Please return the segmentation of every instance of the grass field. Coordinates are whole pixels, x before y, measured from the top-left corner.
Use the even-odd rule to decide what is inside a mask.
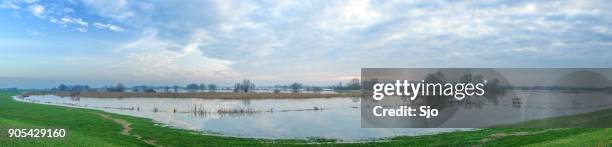
[[[337,143],[332,140],[319,139],[307,140],[276,140],[239,138],[208,135],[197,132],[179,129],[168,128],[155,123],[148,119],[108,113],[102,111],[27,103],[14,101],[11,97],[18,92],[0,92],[0,132],[0,146],[474,146],[479,145],[488,146],[612,146],[612,129],[581,128],[577,129],[552,128],[548,129],[536,129],[524,128],[520,129],[500,128],[484,129],[473,131],[461,131],[432,135],[396,137],[374,142],[354,143]],[[533,126],[555,123],[559,126],[574,125],[585,123],[609,124],[612,119],[612,109],[581,115],[533,121],[514,125]],[[64,128],[68,129],[67,137],[60,139],[22,139],[8,138],[6,128],[50,128]],[[569,119],[578,120],[577,123],[558,123]]]

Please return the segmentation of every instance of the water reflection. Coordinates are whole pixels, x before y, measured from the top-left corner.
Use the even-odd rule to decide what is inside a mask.
[[[175,127],[219,133],[236,136],[270,138],[296,138],[319,137],[340,139],[346,141],[352,141],[403,135],[414,135],[429,134],[447,131],[453,131],[458,129],[419,129],[397,128],[361,128],[360,111],[361,98],[331,98],[309,99],[264,99],[242,100],[182,98],[178,99],[164,98],[86,98],[60,97],[49,95],[43,96],[33,96],[17,100],[46,104],[96,109],[114,113],[150,118],[158,122]],[[491,95],[467,98],[463,101],[453,101],[459,106],[455,115],[446,123],[478,118],[483,115],[490,116],[491,120],[484,120],[475,125],[490,125],[502,123],[517,122],[538,118],[567,115],[590,112],[612,107],[612,101],[609,94],[601,93],[569,93],[540,90],[541,91],[513,90],[505,94]],[[520,118],[508,117],[519,113]],[[444,127],[445,123],[439,126]]]
[[[209,99],[197,99],[183,98],[179,99],[159,98],[88,98],[82,97],[78,99],[68,97],[64,98],[50,95],[44,96],[34,96],[21,100],[47,104],[97,109],[109,112],[149,118],[170,126],[218,133],[235,136],[265,138],[296,138],[319,137],[338,139],[346,141],[353,141],[403,135],[414,135],[429,134],[447,131],[452,131],[458,129],[368,129],[360,127],[360,98],[329,98],[307,99],[265,99],[243,100]]]

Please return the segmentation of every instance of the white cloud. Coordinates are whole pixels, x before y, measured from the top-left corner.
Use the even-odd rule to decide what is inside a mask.
[[[125,31],[124,30],[124,29],[118,26],[111,24],[104,24],[96,22],[97,23],[93,23],[94,26],[99,29],[108,29],[112,31],[119,32]]]
[[[80,27],[76,29],[80,32],[87,32],[87,29],[82,27]]]
[[[116,31],[135,30],[124,32],[126,38],[141,28],[149,28],[143,36],[115,50],[117,54],[125,55],[125,63],[134,69],[140,69],[138,73],[152,77],[171,77],[175,75],[194,77],[212,75],[216,73],[237,73],[257,77],[314,77],[321,79],[356,75],[354,70],[363,67],[398,67],[431,66],[442,67],[479,66],[488,67],[517,65],[508,61],[520,60],[526,63],[535,61],[543,66],[550,64],[560,65],[560,60],[589,63],[569,54],[581,54],[602,61],[610,61],[609,43],[612,5],[606,5],[608,1],[527,1],[523,2],[477,1],[376,1],[364,0],[342,1],[236,1],[232,0],[214,1],[186,0],[179,2],[161,1],[97,0],[81,0],[81,8],[73,8],[80,13],[74,13],[58,10],[76,17],[91,19],[91,27]],[[43,14],[52,22],[60,24],[75,24],[74,30],[87,29],[86,25],[73,18],[63,19],[66,14],[56,15],[52,6],[48,5]],[[16,5],[25,8],[36,3],[24,5]],[[191,75],[186,73],[197,73],[202,70],[201,74]],[[600,43],[587,43],[594,40]]]
[[[596,33],[607,35],[612,35],[612,30],[611,30],[606,26],[602,26],[596,25],[598,26],[594,26],[593,25],[592,30]]]
[[[17,5],[10,1],[2,1],[0,4],[0,8],[7,9],[11,9],[16,10],[21,9],[21,7]]]
[[[249,2],[225,1],[215,1],[214,3],[216,7],[215,8],[218,14],[221,21],[220,29],[226,33],[230,33],[237,29],[257,29],[265,26],[265,24],[255,21],[248,17],[250,15],[255,11],[259,11],[260,7],[256,5]]]
[[[52,3],[41,3],[37,0],[20,0],[16,1],[10,0],[5,0],[0,3],[0,8],[19,10],[15,12],[22,12],[21,7],[28,8],[23,10],[23,12],[29,12],[34,16],[40,19],[45,19],[52,23],[59,24],[65,27],[69,25],[76,25],[77,28],[73,29],[82,32],[86,32],[88,27],[89,23],[80,18],[74,18],[66,14],[70,13],[74,13],[74,9],[69,7],[56,4]],[[121,28],[114,27],[113,30],[121,30]]]
[[[384,16],[383,14],[371,6],[371,2],[368,0],[356,0],[354,1],[350,1],[346,3],[339,3],[335,5],[324,10],[322,15],[319,19],[314,22],[317,26],[323,29],[329,29],[335,31],[340,31],[354,29],[362,29],[377,23],[383,20]]]
[[[73,18],[69,16],[65,16],[60,19],[52,18],[49,19],[50,23],[51,22],[63,25],[66,26],[64,25],[74,24],[85,27],[88,26],[88,23],[84,21],[80,18]]]
[[[45,16],[45,7],[43,6],[38,4],[34,4],[34,5],[29,6],[29,9],[32,14],[33,15],[41,18]]]
[[[126,0],[81,0],[81,2],[90,7],[94,9],[98,14],[115,19],[119,19],[119,20],[128,18],[134,15],[135,15],[135,13],[131,8],[129,4],[130,2]]]
[[[136,40],[120,48],[115,49],[115,53],[126,54],[126,69],[135,76],[142,77],[149,79],[173,80],[180,79],[200,79],[226,77],[233,77],[238,75],[231,67],[235,62],[231,61],[214,58],[206,57],[199,47],[207,45],[212,40],[204,30],[197,30],[186,43],[181,43],[164,40],[158,38],[158,31],[153,29],[148,29],[143,32],[143,36]]]

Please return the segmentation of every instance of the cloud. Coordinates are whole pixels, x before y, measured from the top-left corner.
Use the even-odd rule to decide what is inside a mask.
[[[126,38],[136,37],[130,42],[115,41],[118,47],[113,50],[131,68],[124,70],[139,69],[137,73],[153,77],[171,77],[175,75],[190,77],[210,77],[216,74],[238,75],[246,77],[275,77],[292,81],[322,79],[318,81],[332,81],[340,77],[353,77],[361,67],[561,67],[565,66],[588,67],[610,67],[606,62],[611,62],[612,35],[610,27],[612,23],[612,5],[607,5],[607,1],[594,0],[528,1],[511,2],[503,1],[384,1],[364,0],[342,1],[246,1],[230,0],[217,1],[185,0],[180,2],[168,1],[145,1],[111,0],[106,1],[80,0],[76,4],[51,7],[53,2],[11,3],[18,7],[29,9],[31,5],[45,5],[44,15],[52,22],[74,25],[72,30],[87,29],[87,25],[83,25],[75,18],[83,18],[82,22],[90,22],[93,27],[119,32]],[[63,11],[67,6],[76,12]],[[61,20],[66,16],[71,16],[68,22]],[[185,73],[199,73],[192,76]],[[6,9],[13,8],[7,4]]]
[[[139,14],[143,14],[143,12],[147,12],[148,10],[152,9],[150,3],[146,1],[139,1],[117,0],[107,0],[103,1],[95,0],[80,0],[80,2],[92,10],[92,11],[100,16],[114,19],[120,21],[128,19],[135,19]]]
[[[317,26],[323,29],[332,29],[332,31],[340,31],[354,29],[362,29],[383,20],[384,15],[380,12],[373,8],[368,0],[357,0],[353,1],[349,1],[346,3],[340,3],[322,10],[323,15],[319,20],[315,22]]]
[[[142,78],[164,80],[207,79],[225,77],[233,77],[239,75],[230,67],[235,63],[232,61],[206,57],[199,48],[206,45],[212,40],[204,30],[200,30],[193,34],[186,43],[181,43],[163,40],[158,39],[158,31],[154,29],[146,29],[140,38],[127,44],[120,48],[115,49],[114,53],[126,55],[125,63],[126,67],[119,67],[126,69],[134,76]]]
[[[128,4],[127,0],[110,0],[106,1],[88,0],[82,0],[81,2],[93,8],[101,15],[108,16],[117,19],[124,19],[134,15],[134,13],[128,9],[127,2]]]
[[[110,24],[105,24],[99,23],[95,22],[97,23],[93,23],[94,26],[99,29],[108,29],[115,32],[120,32],[124,31],[124,29],[116,25]]]
[[[11,9],[16,10],[21,9],[21,7],[15,4],[11,1],[4,1],[0,2],[0,8],[5,9]]]
[[[164,41],[179,42],[192,34],[192,30],[205,29],[215,41],[199,49],[207,53],[209,57],[234,61],[236,70],[243,75],[257,77],[272,75],[279,77],[305,77],[307,73],[318,73],[329,78],[355,75],[355,71],[349,70],[365,67],[467,67],[532,66],[537,63],[541,66],[556,65],[560,62],[575,61],[584,61],[580,57],[567,54],[587,54],[592,57],[605,60],[607,54],[596,54],[602,47],[591,47],[582,41],[599,38],[592,33],[606,34],[605,28],[592,26],[606,26],[610,24],[609,9],[599,6],[601,2],[587,3],[576,1],[519,2],[515,3],[497,2],[442,2],[420,1],[408,2],[394,1],[382,2],[365,0],[320,2],[302,1],[277,2],[231,1],[209,2],[191,1],[169,4],[152,2],[156,12],[164,12],[153,17],[149,26],[158,29],[159,39]],[[517,57],[521,56],[522,63],[512,63]]]
[[[41,18],[45,16],[45,7],[41,5],[35,4],[30,6],[29,5],[29,10],[32,14],[33,15]]]
[[[76,29],[80,32],[87,32],[87,29],[82,27],[80,27]]]
[[[62,3],[57,4],[53,3],[41,3],[37,0],[18,0],[20,1],[5,0],[0,4],[0,8],[18,10],[15,12],[20,12],[22,7],[27,8],[23,10],[40,19],[45,19],[52,23],[58,24],[66,27],[70,25],[75,25],[76,27],[74,30],[81,32],[86,32],[88,25],[90,24],[81,18],[76,18],[68,15],[66,15],[70,13],[74,13],[74,9],[68,7],[60,4]]]
[[[64,26],[71,24],[79,25],[79,26],[83,27],[87,27],[89,23],[88,23],[84,21],[80,18],[73,18],[69,16],[64,16],[63,18],[57,19],[53,17],[49,18],[49,20],[50,22],[60,24]]]

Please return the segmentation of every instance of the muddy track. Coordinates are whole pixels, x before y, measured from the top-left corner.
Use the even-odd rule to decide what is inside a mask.
[[[141,135],[135,134],[130,134],[130,130],[132,130],[133,129],[129,126],[131,125],[128,121],[121,119],[116,118],[112,118],[110,115],[99,113],[93,113],[105,119],[111,120],[116,123],[122,126],[122,129],[121,134],[128,136],[133,136],[137,139],[144,142],[145,143],[154,146],[162,146],[160,145],[155,144],[155,140],[143,140]]]

